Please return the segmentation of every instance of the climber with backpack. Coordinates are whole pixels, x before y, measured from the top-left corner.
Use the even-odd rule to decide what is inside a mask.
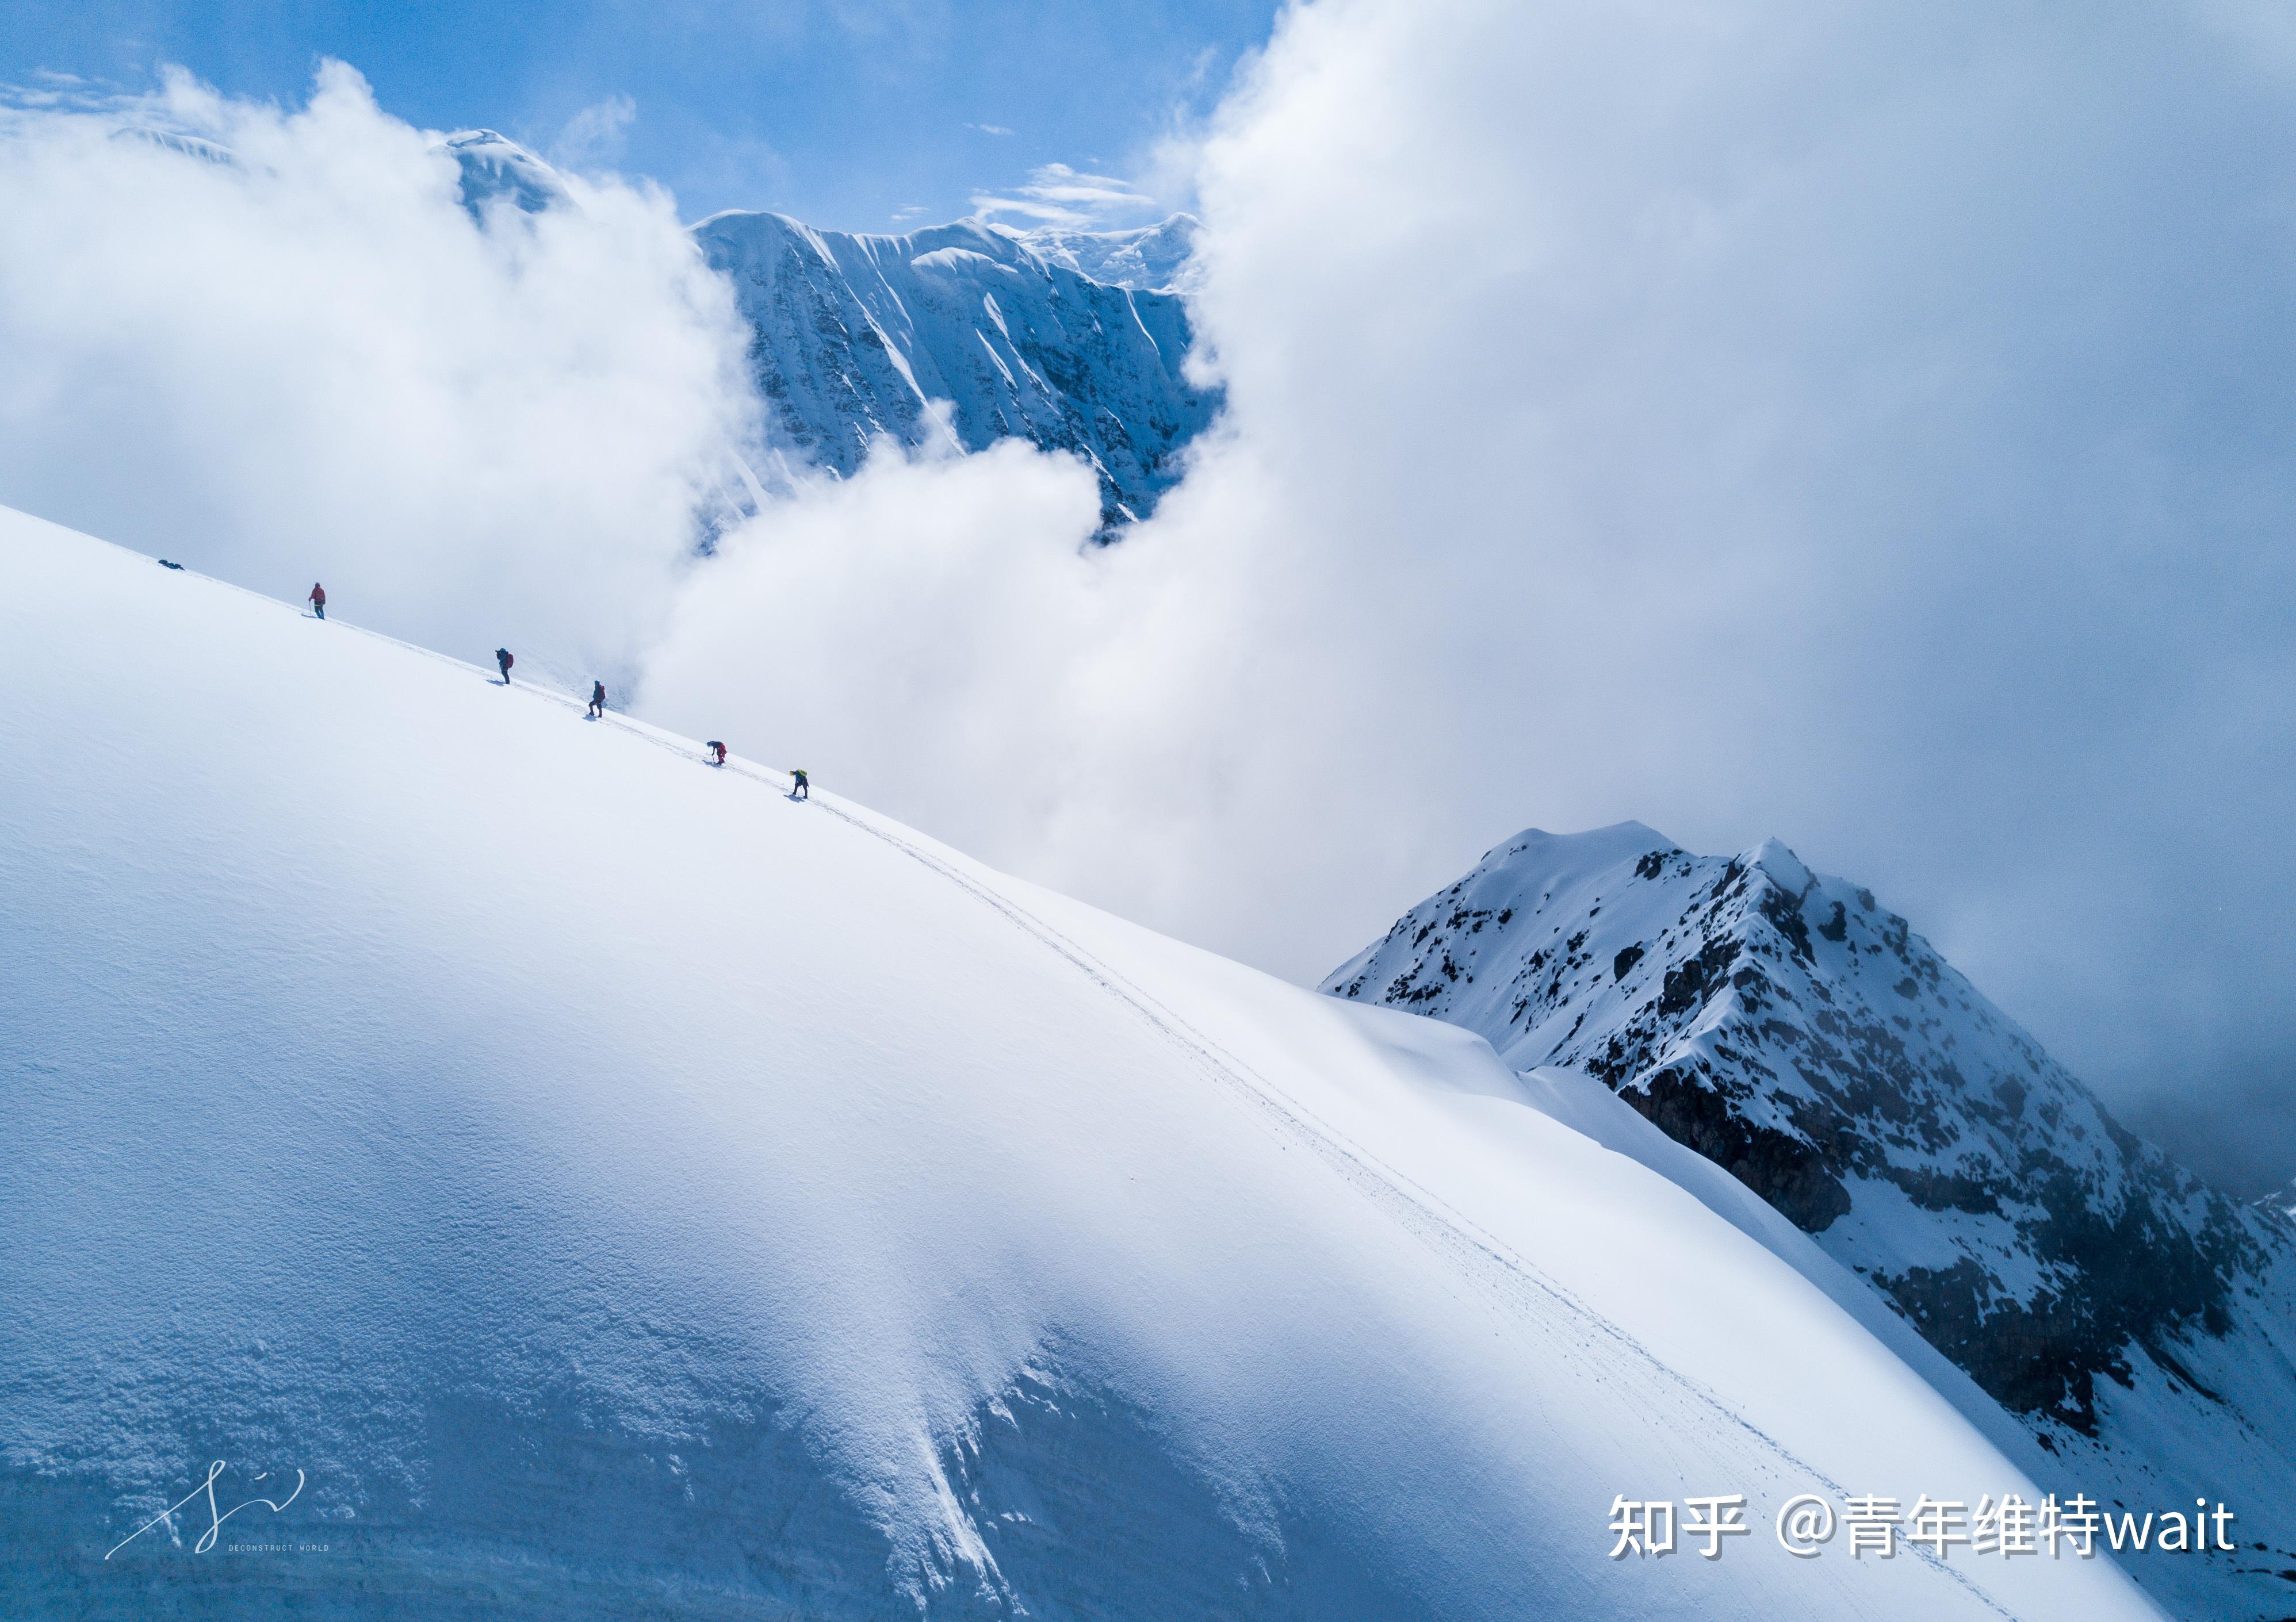
[[[712,765],[722,766],[726,759],[726,746],[720,741],[709,741],[705,745],[705,750],[710,752]]]
[[[602,681],[594,680],[594,690],[590,700],[587,713],[590,719],[602,717],[606,700],[606,692]]]
[[[805,768],[791,768],[792,787],[789,798],[800,800],[809,800],[809,779]]]
[[[497,648],[496,656],[502,677],[502,683],[507,689],[511,684],[510,672],[514,660],[513,655],[506,649]]]
[[[316,617],[324,621],[326,598],[323,585],[316,582],[307,599],[313,606]]]

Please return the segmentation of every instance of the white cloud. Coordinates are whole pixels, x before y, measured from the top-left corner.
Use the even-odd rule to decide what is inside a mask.
[[[1011,136],[1014,132],[1011,128],[997,125],[980,123],[967,123],[964,127],[977,132],[995,136]]]
[[[1121,178],[1078,171],[1067,164],[1054,163],[1034,169],[1027,184],[1003,193],[979,191],[970,199],[973,214],[986,221],[1013,215],[1036,224],[1082,228],[1129,223],[1157,209],[1156,200]]]
[[[36,84],[0,84],[0,119],[11,111],[84,108],[109,103],[118,94],[78,76],[38,69],[31,76]]]
[[[1018,823],[1007,791],[1034,792],[1045,762],[1074,748],[1073,719],[1059,692],[1093,661],[1095,640],[1130,618],[1115,554],[1086,555],[1100,512],[1096,482],[1082,464],[1010,440],[980,455],[909,459],[887,444],[855,478],[808,484],[719,542],[718,555],[689,579],[660,643],[647,661],[645,711],[769,761],[800,765],[865,799],[929,807],[941,838],[996,840]]]
[[[160,94],[78,114],[16,109],[0,119],[0,500],[292,600],[322,578],[340,615],[472,657],[505,642],[580,670],[626,669],[688,558],[693,497],[749,429],[752,411],[728,289],[708,273],[660,195],[570,181],[581,205],[534,216],[494,209],[481,226],[458,206],[456,168],[427,135],[379,112],[355,72],[330,62],[299,111],[226,100],[176,75]],[[187,137],[177,143],[112,138],[125,126]]]
[[[1754,6],[1327,3],[1291,11],[1204,148],[1201,328],[1224,361],[1237,440],[1200,479],[1259,482],[1259,507],[1316,555],[1255,630],[1267,684],[1232,695],[1233,726],[1255,733],[1222,835],[1153,858],[1220,878],[1169,922],[1300,973],[1339,954],[1518,824],[1574,828],[1635,815],[1710,850],[1783,834],[1815,863],[1874,883],[2076,1064],[2122,1098],[2192,1094],[2234,1070],[2276,1063],[2284,1102],[2296,1057],[2271,1031],[2296,968],[2291,757],[2296,565],[2276,518],[2296,506],[2296,421],[2280,385],[2296,348],[2284,154],[2296,130],[2291,81],[2185,12],[2151,12],[2101,37],[2086,16],[1955,5],[1804,14]],[[1179,504],[1147,532],[1216,520],[1239,548],[1269,545],[1222,506]]]
[[[628,129],[637,118],[635,100],[628,95],[618,94],[580,110],[570,119],[553,143],[549,153],[554,162],[562,167],[585,171],[612,168],[622,157],[627,148]]]

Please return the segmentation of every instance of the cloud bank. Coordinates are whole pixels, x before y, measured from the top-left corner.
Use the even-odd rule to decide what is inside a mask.
[[[2277,537],[2296,492],[2289,184],[2296,86],[2232,8],[2145,8],[2105,20],[2079,9],[1336,3],[1294,10],[1204,151],[1205,332],[1223,361],[1238,432],[1272,484],[1259,508],[1316,539],[1293,617],[1323,628],[1296,670],[1346,722],[1324,741],[1374,769],[1357,777],[1284,758],[1305,791],[1292,824],[1327,834],[1308,866],[1402,897],[1521,823],[1570,829],[1633,815],[1708,850],[1781,834],[1816,864],[1874,884],[2065,1058],[2172,1143],[2257,1176],[2296,1168],[2296,1068],[2276,1018],[2296,971],[2289,690],[2296,557]],[[1295,911],[1336,931],[1328,890],[1302,872]],[[2231,1131],[2197,1141],[2195,1099]]]
[[[2276,538],[2296,491],[2289,406],[2292,79],[2236,13],[2150,9],[2104,23],[2074,9],[1691,7],[1333,1],[1292,10],[1195,154],[1206,228],[1197,318],[1232,408],[1188,480],[1110,560],[1074,551],[1052,507],[1015,498],[1013,523],[931,566],[930,598],[775,576],[771,608],[872,700],[808,685],[800,709],[866,795],[996,861],[1302,979],[1319,973],[1513,829],[1644,819],[1708,851],[1782,835],[1814,864],[1871,883],[2137,1123],[2234,1182],[2296,1170],[2296,1067],[2276,1017],[2296,969],[2296,861],[2288,851],[2294,554]],[[905,518],[889,495],[856,556],[881,576],[940,532],[928,501]],[[689,643],[676,691],[726,692]]]
[[[627,672],[690,556],[696,493],[718,479],[754,416],[729,291],[706,270],[662,195],[570,179],[582,206],[528,216],[504,203],[476,220],[460,206],[457,169],[430,136],[381,113],[355,71],[328,63],[300,111],[226,99],[177,75],[152,97],[11,109],[0,128],[0,500],[294,601],[322,579],[341,614],[470,657],[505,642],[545,658]]]

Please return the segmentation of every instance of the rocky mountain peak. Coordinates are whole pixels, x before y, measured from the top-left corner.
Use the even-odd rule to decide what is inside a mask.
[[[1816,874],[1775,839],[1732,857],[1694,856],[1639,823],[1569,837],[1527,830],[1406,917],[1325,984],[1332,994],[1402,1007],[1479,1030],[1517,1070],[1553,1064],[1591,1073],[1674,1137],[1725,1167],[1886,1292],[1924,1333],[2010,1407],[2092,1429],[2099,1376],[2126,1374],[2132,1342],[2170,1358],[2176,1335],[2221,1329],[2234,1282],[2262,1263],[2262,1227],[2120,1126],[2086,1088],[1864,887]]]
[[[1813,872],[1775,839],[1730,857],[1696,856],[1637,823],[1570,836],[1526,830],[1411,912],[1324,983],[1329,994],[1414,1011],[1481,1033],[1516,1071],[1556,1066],[1594,1077],[1671,1137],[1731,1172],[1853,1270],[2053,1450],[2134,1481],[2163,1473],[2162,1462],[2251,1475],[2259,1497],[2296,1483],[2285,1462],[2296,1444],[2296,1192],[2247,1208],[2201,1183],[2116,1122],[2087,1090],[1866,888]]]

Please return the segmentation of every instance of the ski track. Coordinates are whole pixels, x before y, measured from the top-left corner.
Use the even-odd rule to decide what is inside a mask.
[[[1710,1391],[1662,1361],[1628,1331],[1587,1305],[1464,1214],[1331,1126],[1057,928],[971,874],[852,810],[809,797],[806,802],[920,864],[974,897],[1070,964],[1186,1058],[1191,1066],[1226,1094],[1324,1161],[1344,1182],[1452,1267],[1460,1277],[1532,1330],[1560,1356],[1599,1372],[1603,1360],[1588,1355],[1591,1341],[1602,1339],[1671,1387],[1686,1405],[1719,1416],[1804,1483],[1817,1482],[1841,1499],[1851,1495],[1847,1488],[1792,1452]],[[787,799],[788,774],[729,759],[713,767],[692,741],[610,709],[602,720],[634,738],[701,766],[758,782]],[[490,685],[503,684],[468,661],[340,619],[321,620],[276,598],[186,568],[179,571],[329,627],[362,635],[466,673]],[[2017,1619],[1964,1571],[1917,1545],[1903,1544],[1915,1558],[1945,1573],[1999,1617]],[[587,703],[554,688],[513,679],[510,686],[587,717]],[[1555,1309],[1583,1330],[1576,1339],[1560,1328]]]

